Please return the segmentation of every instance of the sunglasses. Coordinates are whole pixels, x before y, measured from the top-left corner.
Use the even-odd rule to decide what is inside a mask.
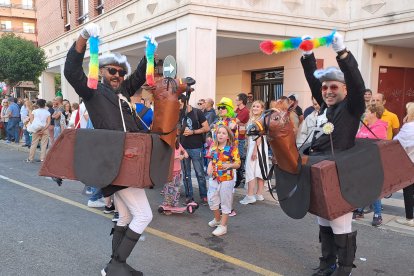
[[[334,84],[329,85],[331,86],[324,85],[321,87],[322,91],[327,91],[328,89],[328,88],[332,91],[337,91],[339,89],[338,85]]]
[[[108,70],[109,74],[114,75],[116,75],[117,72],[120,77],[124,77],[127,73],[124,69],[118,69],[120,70],[110,67],[103,67]]]
[[[204,104],[202,103],[196,103],[200,106]]]
[[[226,110],[226,107],[224,106],[218,106],[217,109],[220,110]]]

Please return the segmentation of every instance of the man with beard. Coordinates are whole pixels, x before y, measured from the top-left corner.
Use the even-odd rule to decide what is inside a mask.
[[[82,65],[87,41],[90,36],[99,36],[99,27],[95,24],[91,23],[82,30],[79,37],[68,52],[64,72],[66,78],[73,87],[78,95],[83,98],[91,120],[95,129],[104,129],[134,132],[139,131],[134,112],[130,105],[130,97],[145,83],[146,57],[142,58],[134,72],[126,78],[126,75],[131,73],[131,69],[126,57],[118,53],[110,53],[99,58],[99,72],[101,80],[96,89],[92,89],[87,86],[87,78],[83,71]],[[144,189],[110,185],[101,189],[105,197],[114,194],[114,198],[119,214],[119,220],[112,230],[113,235],[111,260],[101,272],[102,275],[112,276],[142,275],[142,272],[136,271],[126,264],[126,260],[129,256],[144,230],[151,221],[153,215]]]
[[[342,35],[335,33],[332,46],[337,55],[336,59],[340,68],[330,67],[317,71],[315,55],[311,52],[305,52],[301,60],[306,79],[311,89],[312,95],[320,106],[320,110],[317,119],[317,123],[309,150],[309,155],[318,155],[331,154],[331,138],[335,152],[343,151],[349,149],[355,145],[355,138],[358,128],[360,119],[365,110],[364,94],[365,86],[357,62],[351,53],[345,47]],[[340,276],[351,275],[356,249],[356,231],[352,231],[352,212],[330,221],[318,216],[319,233],[322,254],[319,269],[313,276],[326,276],[331,275]],[[323,132],[322,127],[327,123],[334,124],[334,130],[331,137]],[[338,257],[339,267],[335,264]]]

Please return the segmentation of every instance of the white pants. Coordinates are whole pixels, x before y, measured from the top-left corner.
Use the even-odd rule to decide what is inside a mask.
[[[119,213],[119,219],[117,223],[118,226],[125,226],[129,224],[129,228],[133,231],[137,233],[142,234],[145,229],[151,221],[153,217],[152,211],[150,206],[144,189],[128,187],[119,191],[114,194],[114,200],[116,208]]]
[[[335,219],[330,221],[320,217],[317,217],[318,223],[319,225],[324,226],[331,227],[334,234],[344,234],[351,233],[352,231],[352,218],[353,212],[346,214]]]
[[[218,210],[221,203],[221,209],[223,214],[230,214],[232,210],[233,197],[233,193],[235,181],[234,180],[226,181],[219,183],[215,180],[210,178],[209,181],[209,185],[207,194],[209,206],[211,210]]]

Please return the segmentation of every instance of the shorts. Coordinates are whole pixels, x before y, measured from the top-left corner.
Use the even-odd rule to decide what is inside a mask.
[[[235,181],[233,180],[221,182],[219,184],[216,180],[209,178],[209,185],[207,194],[209,206],[211,210],[218,210],[221,203],[221,209],[223,214],[230,214],[232,209],[233,197],[233,192]]]

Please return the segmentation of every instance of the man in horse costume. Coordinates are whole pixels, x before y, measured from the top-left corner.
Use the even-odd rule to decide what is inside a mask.
[[[355,145],[355,138],[358,128],[360,119],[365,110],[364,96],[365,86],[356,61],[353,55],[346,49],[342,36],[336,32],[333,40],[332,47],[337,54],[337,60],[339,67],[330,67],[317,71],[315,56],[312,52],[304,52],[301,60],[305,75],[313,96],[321,107],[317,120],[317,126],[311,141],[309,149],[309,155],[316,155],[331,154],[331,137],[333,142],[333,148],[335,152],[347,150]],[[341,276],[350,275],[355,257],[357,232],[352,230],[352,213],[349,213],[329,221],[318,216],[319,233],[322,255],[320,259],[320,265],[317,272],[313,274],[317,276],[330,275]],[[331,135],[323,133],[322,127],[327,123],[333,124],[334,130]],[[339,266],[335,265],[337,258]]]
[[[99,57],[99,73],[101,80],[96,89],[92,89],[87,86],[87,78],[83,71],[82,65],[87,41],[90,37],[99,35],[99,27],[95,24],[91,23],[82,30],[79,37],[68,52],[64,70],[64,75],[79,96],[83,98],[91,120],[95,129],[119,130],[120,135],[124,132],[139,132],[137,121],[134,110],[130,106],[130,97],[146,82],[146,57],[142,58],[134,72],[127,77],[131,69],[126,57],[118,53],[113,53]],[[104,196],[109,196],[113,194],[119,214],[119,220],[112,230],[113,235],[111,260],[101,272],[102,275],[112,276],[143,275],[140,271],[135,270],[125,263],[138,241],[142,233],[152,219],[152,212],[144,189],[110,185],[102,188]],[[82,141],[95,149],[94,141],[89,138]],[[84,164],[85,169],[88,174],[88,164]],[[95,137],[99,139],[107,139],[107,137]],[[76,139],[83,139],[78,134]],[[108,148],[95,150],[112,150]],[[117,139],[115,135],[114,144]]]

